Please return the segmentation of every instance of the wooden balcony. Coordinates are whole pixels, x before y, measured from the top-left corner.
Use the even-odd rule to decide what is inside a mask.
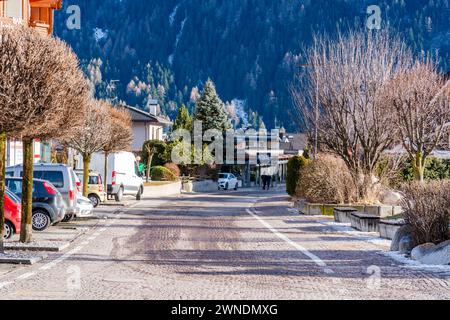
[[[49,24],[42,22],[37,21],[33,21],[29,23],[29,26],[39,32],[40,34],[45,35],[45,36],[50,34],[51,32],[51,28]]]

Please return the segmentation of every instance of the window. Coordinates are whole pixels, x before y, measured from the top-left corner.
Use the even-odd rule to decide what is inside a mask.
[[[14,194],[21,199],[22,195],[23,182],[22,180],[14,179],[6,179],[6,185],[9,191]],[[33,197],[35,194],[35,190],[37,190],[37,186],[36,183],[33,183],[33,188],[32,193],[33,191]]]
[[[89,176],[89,185],[97,185],[101,184],[101,182],[99,178],[99,176]]]
[[[23,5],[22,0],[5,0],[4,3],[5,16],[7,17],[14,18],[22,19],[23,17]]]
[[[36,179],[40,179],[45,180],[50,182],[57,188],[63,188],[64,186],[64,182],[63,173],[60,171],[34,171],[34,178]]]
[[[21,199],[16,195],[9,190],[5,190],[5,192],[7,195],[14,203],[19,204],[21,203]]]

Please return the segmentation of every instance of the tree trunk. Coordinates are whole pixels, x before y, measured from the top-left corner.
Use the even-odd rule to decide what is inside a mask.
[[[413,161],[413,165],[414,175],[416,180],[422,182],[424,182],[424,178],[425,162],[426,159],[423,156],[421,152],[417,152],[414,160]]]
[[[103,179],[104,187],[104,192],[108,192],[107,186],[108,186],[107,182],[108,172],[108,161],[109,153],[105,152],[104,167],[104,175]]]
[[[89,168],[91,159],[91,155],[90,154],[88,155],[83,155],[83,188],[82,193],[84,197],[87,197],[88,195],[89,175]]]
[[[22,200],[22,217],[21,226],[20,241],[23,243],[30,243],[32,239],[32,204],[33,182],[33,168],[34,162],[33,139],[24,139],[23,142],[23,177]]]
[[[151,169],[151,165],[153,157],[153,153],[149,153],[147,159],[147,164],[146,177],[146,181],[149,182]]]
[[[4,204],[5,182],[5,173],[6,151],[6,133],[2,132],[0,135],[0,253],[4,253],[4,233],[5,215]]]

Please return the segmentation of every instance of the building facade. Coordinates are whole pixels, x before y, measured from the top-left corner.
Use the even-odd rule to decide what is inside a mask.
[[[145,141],[152,140],[156,140],[163,141],[164,128],[168,127],[172,124],[170,121],[163,119],[140,109],[125,105],[121,107],[123,107],[130,113],[132,121],[133,140],[132,145],[132,151],[135,153],[140,153],[143,145]]]

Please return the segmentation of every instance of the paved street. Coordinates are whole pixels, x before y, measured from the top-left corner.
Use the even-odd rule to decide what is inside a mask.
[[[250,191],[203,195],[184,195],[180,197],[143,201],[126,208],[108,208],[103,214],[109,219],[100,219],[91,229],[64,252],[50,255],[43,262],[30,266],[0,266],[0,295],[4,299],[271,299],[450,299],[450,284],[446,275],[407,267],[380,253],[387,248],[384,242],[370,242],[333,229],[326,218],[300,216],[293,211],[287,197],[281,192],[266,193]]]

